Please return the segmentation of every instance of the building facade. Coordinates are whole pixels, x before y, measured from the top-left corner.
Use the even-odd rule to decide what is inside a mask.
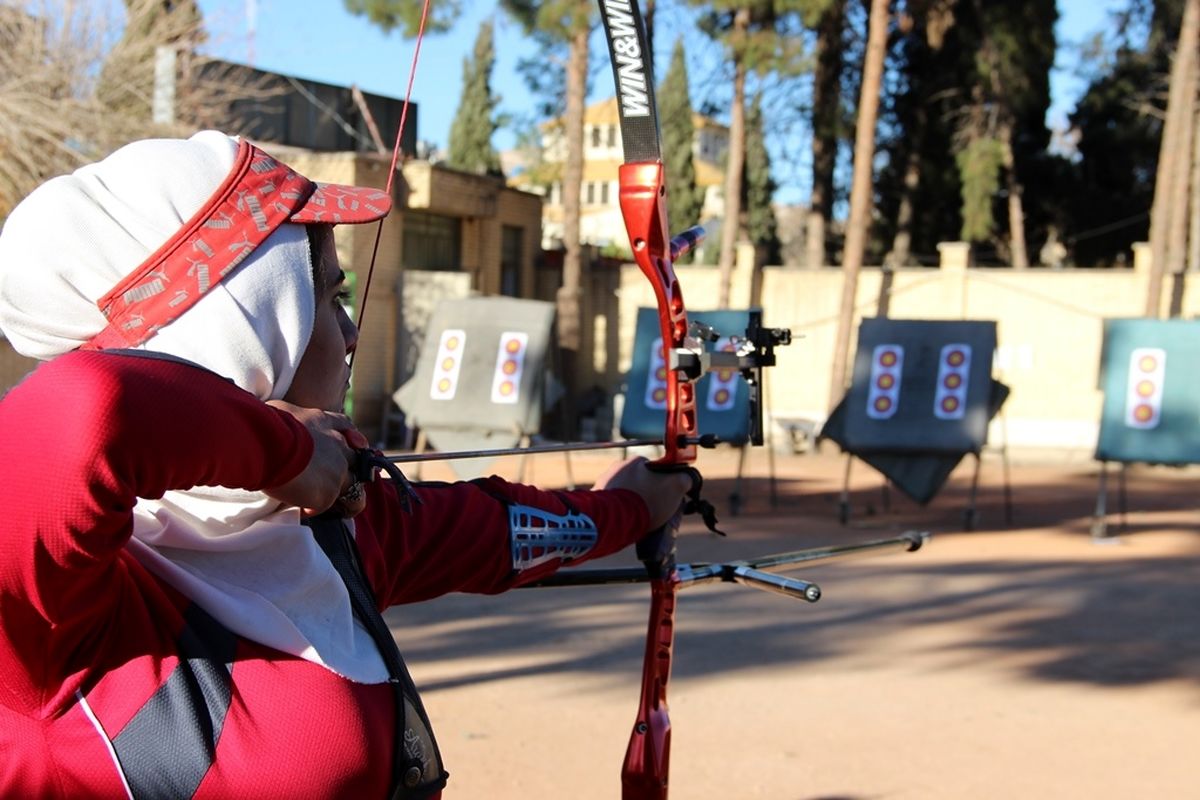
[[[623,148],[616,97],[592,104],[585,110],[584,127],[583,179],[580,191],[581,213],[580,230],[581,242],[603,248],[628,249],[628,241],[619,206],[618,170],[623,161]],[[561,168],[567,158],[563,122],[560,117],[541,126],[541,157],[545,168],[540,175],[559,176],[546,185],[534,185],[525,174],[518,174],[509,183],[544,195],[542,247],[551,251],[561,246],[564,214],[562,191]],[[728,128],[708,118],[694,113],[693,157],[697,183],[704,191],[704,202],[699,225],[723,217],[724,164],[729,142]]]

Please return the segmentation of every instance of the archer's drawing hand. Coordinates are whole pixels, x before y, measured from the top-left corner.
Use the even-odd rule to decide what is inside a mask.
[[[301,407],[281,400],[271,400],[268,404],[289,414],[303,424],[311,436],[314,444],[313,454],[304,470],[289,482],[266,490],[266,494],[281,501],[301,508],[306,515],[313,515],[331,508],[336,503],[345,516],[352,516],[362,511],[366,504],[365,494],[351,472],[355,456],[355,449],[369,446],[366,437],[354,428],[353,422],[343,414]]]
[[[612,464],[597,480],[592,489],[628,489],[638,494],[645,503],[649,513],[650,531],[656,530],[669,522],[680,513],[686,494],[692,487],[692,479],[686,471],[659,471],[648,469],[646,458],[632,457]]]

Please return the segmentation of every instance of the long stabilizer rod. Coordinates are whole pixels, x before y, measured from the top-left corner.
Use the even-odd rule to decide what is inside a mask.
[[[800,565],[882,553],[897,550],[909,552],[917,550],[927,542],[931,535],[926,531],[908,531],[897,537],[846,545],[824,546],[721,564],[680,564],[677,568],[681,588],[702,583],[721,582],[739,583],[814,603],[822,596],[817,584],[797,579],[785,578],[770,574],[796,568]],[[645,583],[649,581],[645,568],[639,566],[589,569],[564,569],[544,579],[522,586],[530,588]]]

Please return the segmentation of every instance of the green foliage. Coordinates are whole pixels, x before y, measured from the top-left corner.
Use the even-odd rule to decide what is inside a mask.
[[[1090,84],[1069,119],[1077,138],[1078,157],[1073,167],[1075,191],[1064,194],[1064,228],[1074,261],[1082,265],[1104,265],[1128,257],[1133,242],[1146,240],[1161,138],[1167,75],[1182,16],[1183,0],[1139,0],[1123,11],[1114,41],[1095,40],[1089,57],[1093,67]]]
[[[699,222],[704,192],[696,185],[693,149],[695,135],[683,43],[681,38],[675,44],[669,68],[658,89],[658,105],[663,145],[663,155],[666,172],[669,225],[671,234],[677,234]]]
[[[516,20],[530,33],[541,32],[555,40],[566,41],[577,32],[590,29],[597,9],[596,4],[582,0],[501,0],[500,5],[512,18]]]
[[[486,21],[479,27],[472,59],[463,59],[463,88],[458,108],[450,132],[447,163],[454,168],[476,173],[503,176],[498,155],[490,142],[497,125],[493,115],[500,99],[492,93],[490,81],[495,59],[492,22]]]
[[[799,28],[810,28],[816,25],[822,13],[832,4],[833,0],[687,0],[689,4],[702,10],[699,20],[700,30],[711,38],[722,43],[732,58],[758,74],[774,74],[787,77],[798,75],[809,67],[805,58],[806,37],[800,34]],[[735,31],[734,16],[742,8],[750,11],[749,28],[744,32]]]
[[[985,241],[991,236],[994,223],[992,207],[993,199],[999,187],[1000,172],[1003,161],[1003,146],[998,140],[984,137],[972,141],[955,156],[962,184],[962,225],[960,237],[964,241]]]
[[[372,23],[388,33],[398,29],[405,38],[415,37],[419,30],[423,4],[420,0],[343,0],[343,4],[347,11],[357,16],[365,16]],[[448,31],[458,19],[461,9],[460,0],[443,0],[431,4],[429,17],[426,22],[426,32],[439,33]]]
[[[745,174],[744,180],[746,227],[750,240],[769,263],[779,263],[780,246],[776,221],[771,202],[777,186],[771,175],[771,166],[765,140],[761,93],[755,97],[747,116]]]
[[[892,41],[879,147],[886,155],[877,185],[881,249],[887,251],[897,230],[897,214],[903,199],[912,213],[909,231],[913,258],[920,263],[937,263],[936,243],[960,237],[964,229],[979,232],[981,219],[988,222],[988,233],[975,241],[988,241],[1000,234],[989,211],[1002,197],[1003,171],[997,176],[996,195],[987,201],[977,194],[986,182],[963,188],[963,176],[991,163],[976,164],[978,151],[990,148],[976,140],[1000,140],[1010,130],[1017,182],[1023,187],[1027,235],[1035,252],[1037,233],[1062,218],[1063,195],[1054,195],[1066,175],[1061,164],[1049,164],[1046,152],[1051,137],[1044,120],[1049,103],[1049,75],[1056,53],[1054,26],[1057,15],[1055,0],[904,0]],[[990,257],[982,248],[977,256],[985,263]],[[973,220],[963,219],[969,207]],[[916,186],[905,186],[915,176]]]
[[[604,257],[615,259],[625,262],[634,262],[634,257],[630,245],[626,242],[611,242],[600,247],[599,254]]]

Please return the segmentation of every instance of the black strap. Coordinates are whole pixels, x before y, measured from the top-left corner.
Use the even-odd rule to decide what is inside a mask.
[[[343,519],[332,515],[324,515],[304,521],[346,585],[355,614],[371,636],[385,663],[396,704],[396,726],[392,797],[405,800],[416,800],[439,791],[445,786],[447,777],[429,720],[410,675],[388,627],[379,611],[369,584],[362,569],[357,550]]]

